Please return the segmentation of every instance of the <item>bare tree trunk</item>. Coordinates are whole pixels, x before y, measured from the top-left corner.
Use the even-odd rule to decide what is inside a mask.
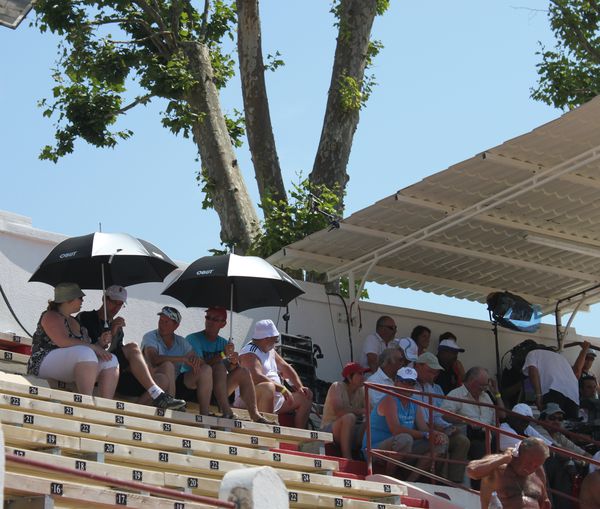
[[[237,253],[243,253],[247,250],[258,230],[259,222],[254,205],[251,200],[236,160],[231,141],[220,105],[218,90],[214,83],[209,51],[206,45],[198,42],[185,42],[182,46],[189,61],[189,69],[199,82],[185,97],[196,113],[203,115],[202,119],[193,126],[194,139],[199,149],[202,165],[207,171],[211,185],[211,196],[215,209],[219,215],[221,227],[221,239],[224,243],[235,245]]]
[[[372,26],[376,13],[376,0],[341,0],[339,8],[339,26],[335,56],[324,121],[321,136],[310,179],[312,183],[328,185],[329,189],[339,185],[340,199],[340,208],[343,209],[343,193],[348,180],[347,167],[354,135],[359,119],[359,108],[344,108],[342,104],[342,80],[350,77],[358,86],[362,87]]]
[[[278,201],[287,199],[273,133],[265,82],[261,42],[261,33],[258,0],[237,0],[238,24],[238,51],[247,136],[261,199],[268,195]]]

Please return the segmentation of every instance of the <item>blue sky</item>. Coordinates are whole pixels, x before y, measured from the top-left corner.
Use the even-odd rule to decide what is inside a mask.
[[[347,191],[347,215],[427,176],[559,116],[560,112],[530,99],[530,88],[535,85],[538,41],[551,45],[552,39],[546,16],[547,0],[471,0],[415,2],[394,0],[388,12],[376,20],[372,35],[385,45],[373,68],[378,84],[361,116],[349,164],[350,181]],[[136,136],[111,150],[99,150],[78,141],[75,153],[62,159],[57,165],[37,160],[41,147],[52,141],[52,122],[42,117],[36,101],[50,95],[57,40],[51,34],[41,34],[26,21],[15,31],[1,28],[0,121],[3,184],[0,188],[0,209],[32,217],[34,227],[76,236],[96,230],[101,222],[103,231],[124,231],[155,243],[174,259],[189,262],[219,246],[219,225],[215,212],[201,210],[202,197],[194,179],[198,166],[193,142],[174,136],[161,127],[158,114],[165,106],[159,101],[129,112],[119,126],[132,129]],[[261,6],[264,54],[280,51],[287,65],[267,76],[272,117],[279,154],[288,186],[299,172],[310,172],[321,129],[335,43],[335,32],[327,0],[262,0]],[[372,301],[487,319],[484,305],[373,285],[369,288]],[[242,109],[238,82],[234,79],[222,95],[223,110]],[[243,148],[237,154],[253,198],[258,196],[247,150]],[[594,334],[593,314],[581,315],[575,322],[579,332]]]

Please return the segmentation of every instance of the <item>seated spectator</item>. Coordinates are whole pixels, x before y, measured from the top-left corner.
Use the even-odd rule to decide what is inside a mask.
[[[191,345],[195,353],[210,369],[212,378],[212,389],[223,418],[237,418],[231,408],[228,397],[236,391],[238,397],[238,407],[247,409],[251,418],[254,422],[269,423],[258,411],[256,396],[253,381],[247,369],[239,366],[239,357],[233,343],[219,335],[219,331],[226,326],[227,313],[225,309],[212,307],[206,310],[205,319],[205,328],[201,331],[190,334],[186,338],[187,342]],[[190,367],[184,366],[183,371],[189,371]]]
[[[490,383],[490,376],[487,370],[481,367],[472,367],[466,373],[463,385],[449,392],[448,396],[485,404],[492,405],[493,403],[486,391]],[[487,425],[496,425],[496,414],[494,408],[464,402],[444,400],[442,404],[442,408],[462,416],[469,418]],[[468,459],[479,459],[487,453],[485,428],[468,424],[466,428],[466,434],[470,441],[470,445]],[[460,419],[446,415],[444,419],[464,429],[464,424]]]
[[[439,341],[437,356],[439,362],[443,369],[438,376],[436,380],[437,384],[441,387],[445,394],[461,386],[464,377],[461,378],[459,370],[457,370],[458,354],[466,351],[458,345],[454,339],[446,338]]]
[[[419,354],[419,348],[415,341],[410,337],[405,337],[398,340],[398,344],[403,353],[405,358],[408,362],[408,367],[413,367],[416,360]]]
[[[538,438],[526,438],[519,444],[518,449],[508,449],[503,453],[489,455],[481,459],[470,462],[467,468],[468,476],[475,480],[481,480],[481,491],[480,496],[482,508],[493,507],[490,503],[491,494],[495,491],[502,507],[509,509],[550,509],[551,505],[548,496],[545,476],[542,467],[549,453],[547,445]]]
[[[594,350],[590,349],[591,345],[590,341],[584,341],[582,344],[581,350],[573,366],[573,371],[577,379],[581,379],[582,376],[586,375],[590,376],[594,376],[591,370],[592,365],[596,357],[596,354]]]
[[[364,367],[368,367],[373,374],[378,369],[378,357],[385,349],[393,347],[397,345],[396,333],[397,327],[394,321],[391,317],[383,315],[379,317],[376,323],[376,329],[374,333],[366,337],[363,343],[361,360],[360,364]]]
[[[536,429],[547,441],[549,440],[556,446],[586,457],[592,456],[574,443],[562,433],[565,412],[555,403],[551,402],[545,406],[540,416],[541,425],[534,425]],[[557,453],[553,453],[544,465],[549,485],[558,491],[569,495],[572,494],[573,483],[573,479],[581,465],[571,460],[566,456]],[[569,509],[573,506],[570,501],[559,495],[552,495],[553,501],[552,507],[556,509]]]
[[[447,453],[448,439],[445,434],[435,430],[429,431],[421,409],[411,399],[409,392],[404,396],[386,396],[381,401],[372,411],[370,416],[372,448],[394,451],[402,458],[403,454],[409,453],[426,455],[417,460],[415,467],[425,470],[429,469],[431,462],[429,452],[433,447],[434,457]],[[396,388],[414,389],[417,379],[417,373],[413,368],[405,367],[397,371],[395,383]],[[411,472],[406,480],[410,482],[416,481],[420,475],[416,472]],[[395,465],[388,463],[386,473],[392,476],[395,472]],[[367,448],[367,439],[366,434],[363,443],[363,449]]]
[[[261,320],[256,323],[252,339],[240,350],[239,357],[240,364],[249,371],[255,386],[258,411],[281,414],[295,411],[294,424],[296,428],[306,428],[311,410],[313,398],[312,391],[303,385],[299,376],[292,366],[285,361],[274,349],[275,345],[279,340],[279,333],[274,323],[270,320]],[[282,378],[289,381],[291,390],[284,385]],[[236,398],[236,407],[240,404],[239,398]]]
[[[533,418],[533,413],[531,407],[524,403],[519,403],[512,408],[512,411],[520,415],[509,414],[504,422],[500,424],[500,429],[515,434],[521,435],[525,437],[534,437],[539,438],[544,441],[547,445],[552,445],[552,441],[548,439],[535,430],[536,429],[530,425],[530,421],[519,416]],[[499,450],[504,451],[510,448],[516,448],[521,440],[504,434],[500,434],[499,443]]]
[[[431,335],[431,331],[428,327],[421,325],[417,325],[412,331],[410,336],[417,346],[417,350],[418,355],[419,355],[427,351],[429,347]]]
[[[115,355],[119,363],[120,372],[117,392],[122,395],[140,398],[137,403],[144,404],[151,403],[158,408],[178,410],[185,407],[186,401],[174,398],[171,394],[175,394],[175,379],[174,372],[170,364],[163,364],[155,368],[149,368],[143,356],[140,348],[136,342],[124,343],[124,333],[125,321],[123,317],[115,317],[127,300],[127,292],[125,288],[114,284],[106,289],[102,305],[98,310],[85,311],[78,314],[78,320],[87,329],[93,343],[98,343]],[[110,334],[105,334],[107,329]]]
[[[449,438],[448,451],[448,459],[459,462],[441,463],[440,471],[443,476],[456,483],[463,483],[467,457],[470,445],[469,439],[456,427],[444,419],[443,415],[438,412],[433,412],[433,425],[435,430],[444,432]],[[425,352],[418,357],[414,367],[417,372],[417,379],[416,390],[429,394],[444,395],[441,387],[434,382],[437,376],[442,368],[434,354],[430,352]],[[441,407],[442,400],[438,398],[433,398],[430,403],[428,396],[414,394],[412,398]],[[426,423],[430,423],[429,409],[421,406]]]
[[[356,363],[352,362],[345,365],[342,371],[343,381],[336,381],[330,386],[325,400],[321,425],[321,431],[333,433],[334,442],[339,446],[343,457],[351,459],[353,450],[359,449],[362,442],[364,430],[365,403],[364,386],[364,373],[369,370]]]
[[[54,290],[54,299],[49,301],[47,309],[41,315],[32,342],[32,353],[27,366],[28,373],[43,378],[56,380],[67,383],[75,383],[78,392],[85,395],[92,395],[96,382],[98,386],[98,395],[105,398],[113,398],[119,377],[119,371],[117,358],[98,344],[92,344],[87,331],[72,315],[80,311],[84,295],[78,285],[73,283],[59,283]]]
[[[371,383],[392,386],[394,386],[396,373],[399,369],[407,364],[406,360],[401,349],[395,348],[388,348],[379,355],[379,367],[375,373],[368,377],[367,381]],[[377,405],[386,394],[380,391],[368,389],[370,410]]]
[[[173,370],[175,378],[175,388],[177,397],[186,400],[198,400],[200,414],[209,415],[209,408],[212,389],[212,373],[209,366],[202,361],[194,352],[191,345],[181,336],[174,333],[181,323],[181,316],[178,310],[166,305],[159,313],[158,325],[157,329],[150,331],[143,336],[141,347],[148,364],[153,369],[163,368]],[[184,367],[190,368],[184,371]]]
[[[595,420],[600,419],[600,402],[598,399],[598,385],[596,377],[592,375],[586,374],[579,379],[580,397],[580,411],[579,415],[583,422],[593,424]]]
[[[465,371],[464,367],[461,361],[457,358],[453,364],[452,370],[456,378],[457,387],[461,385],[464,379]],[[439,336],[438,340],[438,344],[445,340],[449,340],[453,341],[458,346],[458,340],[456,336],[451,331],[446,331]]]
[[[551,402],[557,403],[560,407],[564,409],[568,418],[573,420],[578,419],[579,409],[579,398],[578,381],[567,359],[562,355],[554,351],[543,349],[537,349],[529,352],[526,356],[522,372],[529,377],[535,392],[536,405],[540,411],[546,405]]]

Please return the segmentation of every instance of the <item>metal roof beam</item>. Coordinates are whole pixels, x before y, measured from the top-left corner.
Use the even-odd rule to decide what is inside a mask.
[[[589,282],[600,282],[600,276],[557,267],[544,265],[534,262],[472,250],[459,247],[431,241],[422,241],[419,245],[432,249],[495,262],[511,266],[523,268]],[[359,226],[346,223],[341,223],[340,229],[349,231],[360,234],[393,240],[400,240],[404,237],[386,232],[379,231]]]
[[[524,170],[532,172],[538,172],[544,169],[543,165],[518,160],[507,156],[489,151],[481,153],[483,160],[496,163],[500,165]],[[595,179],[576,174],[567,174],[560,177],[560,180],[568,181],[572,183],[590,188],[600,189],[600,180]]]
[[[517,184],[509,187],[462,210],[457,212],[413,233],[400,241],[395,241],[386,246],[376,249],[341,267],[336,270],[327,273],[327,277],[330,281],[350,272],[354,272],[363,267],[373,267],[383,257],[389,256],[450,228],[455,225],[462,223],[491,209],[541,186],[596,160],[600,159],[600,145],[599,145],[553,167],[542,171]]]

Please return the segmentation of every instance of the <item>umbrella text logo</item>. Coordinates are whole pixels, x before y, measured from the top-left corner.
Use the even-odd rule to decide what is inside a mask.
[[[214,269],[210,269],[208,270],[200,270],[196,272],[196,275],[208,275],[214,272]]]
[[[60,259],[69,258],[75,256],[77,253],[77,251],[71,251],[73,252],[64,253],[60,254],[59,257]]]

